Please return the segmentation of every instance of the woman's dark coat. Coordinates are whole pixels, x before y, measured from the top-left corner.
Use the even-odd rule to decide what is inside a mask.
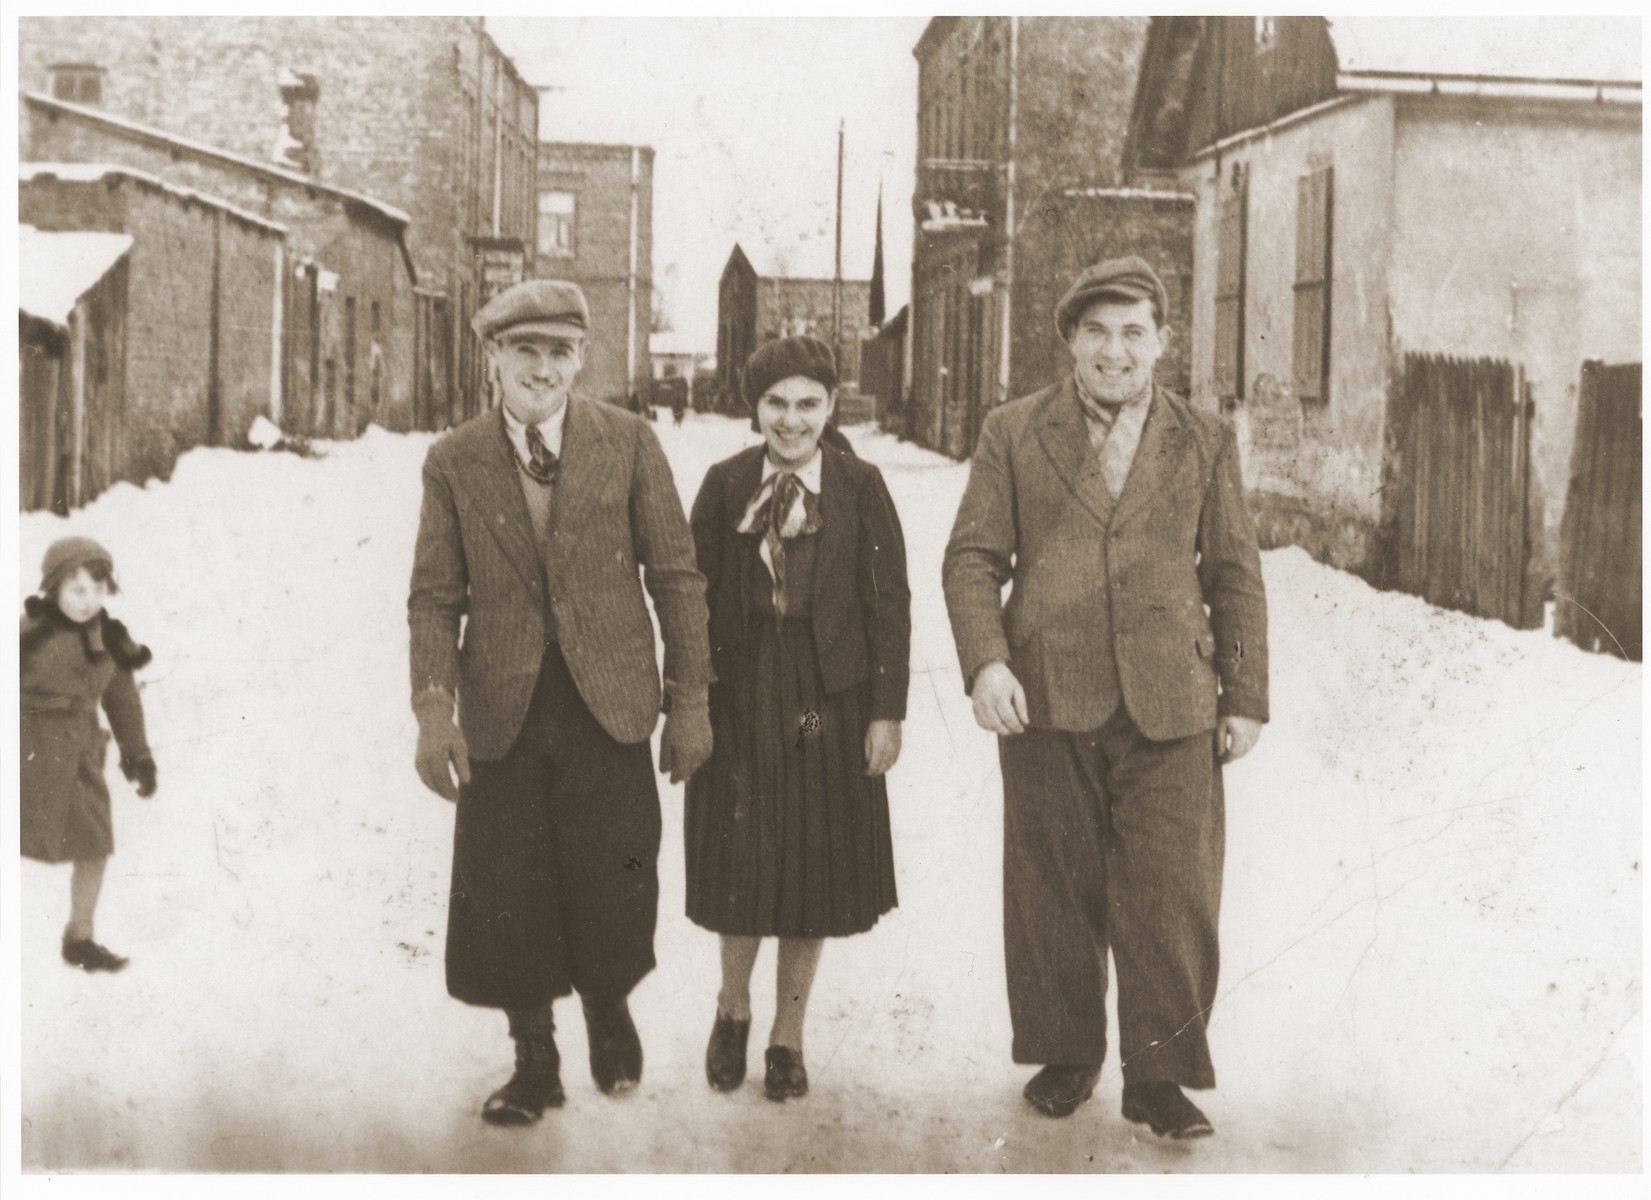
[[[910,601],[903,536],[891,497],[879,471],[851,454],[822,443],[820,518],[813,577],[812,622],[821,678],[827,693],[837,693],[870,679],[872,720],[904,720],[909,679]],[[764,569],[740,544],[754,535],[735,532],[749,502],[761,483],[766,446],[759,444],[711,467],[692,506],[691,523],[699,569],[707,579],[712,667],[719,680],[735,678],[734,662],[750,651],[759,619],[747,609],[747,571]]]

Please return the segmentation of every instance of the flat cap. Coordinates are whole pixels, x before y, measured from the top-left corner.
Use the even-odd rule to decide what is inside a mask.
[[[1063,341],[1069,340],[1073,328],[1086,309],[1098,299],[1116,298],[1128,301],[1147,299],[1153,302],[1155,320],[1162,326],[1166,321],[1167,299],[1164,287],[1150,265],[1140,257],[1134,255],[1102,261],[1086,269],[1071,286],[1056,306],[1055,315],[1058,332]]]
[[[809,336],[794,336],[769,341],[760,346],[748,359],[744,370],[743,389],[746,402],[754,407],[763,394],[776,383],[793,376],[803,376],[817,381],[829,390],[835,389],[838,379],[832,350],[825,342]]]
[[[490,299],[472,318],[472,327],[484,339],[494,338],[507,331],[534,332],[554,337],[584,336],[588,332],[589,310],[585,296],[578,284],[557,280],[530,280],[513,286]]]

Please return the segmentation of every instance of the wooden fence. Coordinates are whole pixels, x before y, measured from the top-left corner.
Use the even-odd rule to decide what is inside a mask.
[[[1643,415],[1642,364],[1610,365],[1592,361],[1583,364],[1571,475],[1561,530],[1559,578],[1555,591],[1555,633],[1584,647],[1642,662],[1642,490],[1641,457]]]
[[[1530,437],[1533,406],[1521,372],[1507,361],[1410,354],[1405,359],[1402,380],[1390,398],[1387,446],[1391,457],[1389,480],[1395,490],[1397,587],[1438,605],[1504,621],[1527,629],[1542,624],[1542,599],[1527,581],[1531,553],[1530,496]]]

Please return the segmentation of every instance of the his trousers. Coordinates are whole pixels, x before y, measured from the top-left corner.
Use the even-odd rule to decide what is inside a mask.
[[[448,993],[466,1003],[510,1009],[533,1008],[576,989],[584,996],[625,996],[655,965],[653,945],[658,900],[657,857],[661,834],[661,814],[648,741],[623,744],[611,738],[585,706],[558,647],[549,646],[523,727],[504,759],[494,762],[470,761],[471,777],[457,804],[446,958]]]
[[[1100,729],[1086,733],[1035,730],[999,739],[1005,802],[1004,873],[1006,963],[1015,1062],[1101,1065],[1106,1053],[1105,996],[1109,945],[1116,964],[1121,1062],[1126,1083],[1166,1080],[1197,1089],[1215,1086],[1205,1031],[1217,984],[1218,916],[1224,848],[1224,800],[1212,732],[1160,743],[1146,739],[1121,706]]]

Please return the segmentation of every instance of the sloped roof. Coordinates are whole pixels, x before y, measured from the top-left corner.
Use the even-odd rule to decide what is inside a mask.
[[[1642,77],[1640,20],[1629,17],[1336,16],[1327,19],[1340,73],[1347,76],[1406,75],[1451,78],[1599,83],[1641,83]]]
[[[77,301],[105,275],[134,244],[131,235],[105,232],[45,232],[27,224],[19,226],[19,306],[22,312],[64,328]]]
[[[25,102],[37,107],[70,115],[151,141],[163,143],[196,155],[234,164],[269,177],[327,194],[370,209],[398,226],[406,227],[412,219],[406,212],[367,194],[323,182],[299,172],[184,137],[97,109],[60,100],[42,93],[29,92],[24,95]]]
[[[281,235],[289,232],[285,226],[238,207],[219,197],[170,183],[148,172],[118,164],[96,163],[26,163],[18,165],[19,183],[25,183],[40,178],[54,178],[68,182],[95,182],[110,178],[125,178],[156,188],[185,200],[220,209],[247,224]]]

